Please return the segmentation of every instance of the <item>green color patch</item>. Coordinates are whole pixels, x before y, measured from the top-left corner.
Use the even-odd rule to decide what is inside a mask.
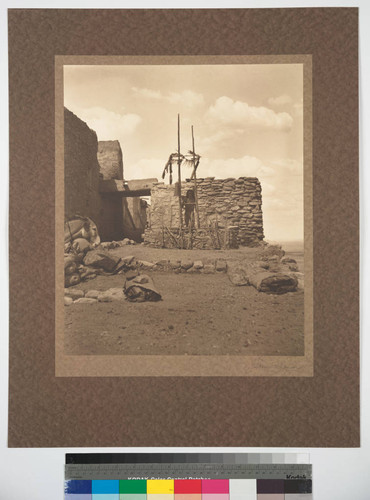
[[[146,480],[120,480],[119,483],[119,493],[122,494],[146,494],[147,490],[147,484]]]

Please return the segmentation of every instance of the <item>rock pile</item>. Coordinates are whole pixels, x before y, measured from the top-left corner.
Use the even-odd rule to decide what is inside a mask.
[[[287,258],[283,259],[285,253],[279,245],[267,245],[259,254],[259,260],[252,263],[248,262],[239,262],[228,266],[228,275],[231,282],[237,286],[252,286],[261,292],[275,294],[282,294],[297,291],[298,285],[303,288],[302,273],[298,273],[298,266],[294,259]]]

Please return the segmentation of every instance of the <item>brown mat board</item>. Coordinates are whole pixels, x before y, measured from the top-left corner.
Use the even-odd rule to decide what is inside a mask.
[[[359,247],[358,195],[358,12],[356,8],[317,8],[311,9],[117,10],[9,9],[10,192],[10,320],[9,447],[101,446],[247,446],[342,447],[359,446],[358,251]],[[314,309],[314,377],[103,377],[55,377],[55,122],[54,58],[58,55],[277,55],[311,54],[313,67],[313,229]]]

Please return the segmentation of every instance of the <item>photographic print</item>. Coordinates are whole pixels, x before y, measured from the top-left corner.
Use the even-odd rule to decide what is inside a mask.
[[[186,367],[188,358],[194,366],[201,355],[209,364],[207,375],[212,373],[213,356],[217,358],[225,374],[231,374],[228,366],[236,361],[243,374],[284,374],[287,368],[280,358],[290,359],[297,376],[312,375],[312,350],[310,318],[311,231],[309,130],[310,126],[310,58],[261,58],[227,59],[176,59],[162,63],[157,59],[79,58],[58,58],[60,98],[56,102],[60,131],[58,147],[64,154],[56,166],[64,191],[64,329],[59,346],[63,356],[113,356],[113,364],[122,356],[127,360],[135,355],[135,374],[159,359],[178,360]],[[305,296],[305,279],[308,272],[308,292]]]

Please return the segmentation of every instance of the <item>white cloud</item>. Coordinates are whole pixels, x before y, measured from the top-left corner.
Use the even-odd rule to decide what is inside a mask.
[[[199,140],[198,143],[198,149],[203,152],[207,152],[216,144],[222,143],[222,142],[235,137],[235,136],[244,134],[245,131],[241,129],[223,129],[217,131],[217,132]]]
[[[243,177],[250,177],[267,178],[274,175],[274,171],[271,167],[267,166],[258,158],[247,156],[241,158],[219,159],[210,159],[205,157],[201,159],[199,170],[199,175],[202,177],[212,176],[217,178],[236,177],[234,178]]]
[[[166,99],[171,103],[176,104],[178,103],[190,107],[201,105],[204,103],[204,98],[202,94],[196,93],[190,90],[185,90],[181,93],[177,93],[171,92]]]
[[[217,99],[214,105],[209,108],[205,116],[207,121],[217,126],[219,124],[241,128],[254,127],[264,129],[269,129],[283,131],[290,131],[293,121],[291,115],[285,112],[277,113],[270,109],[265,107],[257,107],[251,106],[244,102],[238,101],[234,101],[226,95]]]
[[[87,123],[89,127],[97,133],[98,140],[113,140],[118,139],[123,136],[131,135],[136,129],[142,120],[140,116],[132,113],[122,114],[110,111],[104,108],[98,107],[93,107],[89,108],[71,109],[79,118]]]
[[[185,90],[179,93],[173,92],[168,93],[167,95],[163,94],[159,91],[143,88],[132,87],[132,91],[141,96],[146,98],[158,100],[162,100],[168,102],[172,104],[181,104],[187,107],[192,107],[202,105],[204,102],[204,98],[202,94],[197,93],[190,90]]]
[[[160,91],[150,90],[152,89],[142,88],[132,87],[132,89],[134,92],[139,94],[143,96],[143,97],[155,99],[160,99],[163,97]]]
[[[285,94],[277,97],[272,97],[268,99],[268,104],[272,106],[281,106],[289,104],[293,103],[292,102],[292,98],[288,95]]]

